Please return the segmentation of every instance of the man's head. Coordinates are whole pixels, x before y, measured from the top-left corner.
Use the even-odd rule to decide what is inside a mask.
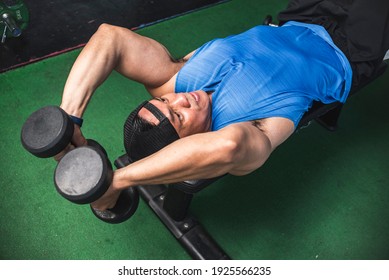
[[[153,153],[159,150],[178,139],[184,137],[198,133],[209,131],[211,126],[211,99],[205,91],[197,91],[196,92],[176,94],[167,94],[149,101],[150,102],[144,102],[130,114],[125,124],[124,131],[124,142],[127,153],[131,161],[136,161]]]

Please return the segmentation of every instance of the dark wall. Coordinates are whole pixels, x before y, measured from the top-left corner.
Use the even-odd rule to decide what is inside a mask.
[[[134,29],[201,8],[224,1],[215,0],[109,0],[100,1],[96,0],[24,0],[29,12],[29,24],[20,37],[7,39],[5,43],[0,45],[0,73],[4,71],[69,50],[82,46],[96,30],[101,23],[108,23]]]

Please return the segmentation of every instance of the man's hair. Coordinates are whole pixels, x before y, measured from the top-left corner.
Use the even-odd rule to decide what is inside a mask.
[[[136,108],[128,117],[124,125],[124,145],[130,162],[134,162],[150,155],[158,151],[173,142],[179,139],[179,136],[175,129],[166,116],[156,107],[152,103],[145,101]],[[153,124],[140,117],[138,114],[142,108],[145,108],[153,114],[159,121],[158,125]]]

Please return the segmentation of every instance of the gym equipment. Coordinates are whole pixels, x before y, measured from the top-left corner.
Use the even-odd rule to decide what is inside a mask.
[[[66,112],[58,106],[46,106],[32,113],[25,122],[22,128],[21,137],[21,141],[25,149],[37,157],[45,158],[54,156],[66,148],[70,142],[74,131],[74,126],[72,121]]]
[[[112,181],[113,173],[112,166],[105,150],[99,143],[91,139],[87,139],[89,145],[76,148],[67,153],[59,162],[54,173],[54,180],[55,186],[59,194],[73,203],[82,204],[86,204],[91,203],[101,197],[108,189]],[[96,210],[91,207],[92,211],[97,218],[109,223],[120,223],[131,217],[135,212],[138,206],[139,200],[139,196],[136,189],[131,188],[122,191],[114,208],[103,211]]]
[[[22,34],[22,30],[26,29],[28,24],[29,18],[29,13],[27,7],[22,0],[2,0],[0,3],[0,25],[1,43],[5,43],[6,37],[18,37]]]
[[[110,185],[112,180],[113,174],[112,166],[105,150],[99,143],[91,139],[87,139],[88,145],[76,148],[65,154],[58,164],[55,171],[54,180],[57,191],[65,198],[75,203],[82,204],[90,203],[96,200],[106,192]],[[74,124],[71,118],[64,110],[57,106],[46,106],[32,113],[25,122],[22,128],[21,137],[21,141],[24,148],[32,154],[38,157],[45,158],[54,156],[66,148],[70,142],[74,131]],[[120,223],[131,217],[137,209],[139,201],[139,196],[136,189],[130,188],[122,191],[117,203],[114,208],[104,211],[97,211],[91,207],[94,214],[99,219],[109,223]]]
[[[91,203],[103,195],[107,190],[113,178],[113,173],[112,166],[107,157],[105,150],[94,140],[88,140],[88,146],[79,147],[70,151],[64,155],[57,165],[54,174],[54,181],[57,191],[65,198],[72,202],[79,204],[84,204]]]
[[[143,200],[148,204],[150,208],[167,228],[186,250],[193,259],[212,260],[228,260],[230,258],[205,229],[197,219],[193,215],[189,213],[189,207],[194,194],[198,192],[223,176],[209,179],[185,181],[167,185],[162,184],[156,185],[144,185],[136,187]],[[121,168],[131,164],[126,153],[120,157],[116,159],[114,164],[117,168]]]

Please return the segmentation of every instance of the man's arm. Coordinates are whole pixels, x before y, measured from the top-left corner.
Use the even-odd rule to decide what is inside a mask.
[[[152,39],[143,36],[124,28],[103,24],[91,38],[78,57],[73,66],[69,75],[64,89],[61,107],[69,114],[81,117],[95,89],[104,82],[114,69],[129,79],[139,82],[150,88],[156,88],[168,82],[180,68],[182,64],[173,60],[164,46]]]
[[[286,125],[280,125],[278,128],[285,131],[276,135],[266,132],[249,122],[240,123],[231,125],[218,131],[197,134],[180,139],[156,153],[148,157],[138,161],[124,168],[119,169],[115,171],[112,185],[106,194],[100,199],[91,205],[96,208],[101,210],[115,206],[114,205],[120,190],[132,186],[152,184],[164,184],[186,180],[211,178],[228,173],[235,175],[244,175],[249,173],[260,167],[267,159],[276,146],[287,138],[293,130],[293,126],[287,120]],[[275,139],[283,136],[284,139]]]
[[[68,114],[78,117],[82,117],[88,103],[94,92],[107,78],[114,69],[129,79],[142,83],[149,89],[152,95],[158,93],[158,88],[163,86],[163,88],[172,92],[174,88],[174,83],[170,81],[182,66],[184,62],[177,62],[172,59],[169,53],[164,46],[152,39],[140,35],[127,29],[106,24],[103,23],[85,46],[76,60],[70,72],[64,88],[61,106]],[[75,132],[72,139],[72,145],[79,146],[87,143],[79,127],[75,124]],[[56,156],[57,160],[72,147],[69,146],[66,150]]]
[[[218,131],[197,134],[182,138],[156,153],[134,163],[116,172],[114,187],[119,189],[144,184],[152,184],[169,183],[195,179],[202,179],[214,177],[228,173],[235,175],[244,175],[260,167],[270,154],[271,146],[267,137],[259,130],[249,123],[243,123],[241,124],[235,124]]]

